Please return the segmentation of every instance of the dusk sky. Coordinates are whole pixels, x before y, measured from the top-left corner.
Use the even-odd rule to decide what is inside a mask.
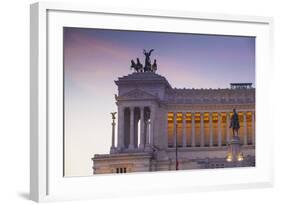
[[[151,56],[151,60],[157,59],[158,68],[157,73],[163,76],[168,80],[172,87],[183,88],[229,88],[229,84],[235,82],[251,82],[255,86],[255,37],[245,37],[210,35],[163,33],[151,32],[140,32],[94,29],[70,28],[64,28],[64,63],[65,97],[65,170],[66,176],[85,176],[92,175],[92,163],[91,158],[95,154],[109,153],[111,138],[111,119],[110,112],[118,110],[115,104],[114,94],[117,94],[117,87],[113,82],[119,77],[133,73],[130,69],[130,60],[138,57],[144,65],[143,49],[155,49]]]

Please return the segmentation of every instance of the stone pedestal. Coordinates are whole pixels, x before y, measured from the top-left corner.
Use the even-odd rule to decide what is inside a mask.
[[[244,160],[243,154],[241,150],[241,147],[240,140],[239,136],[233,136],[231,140],[228,145],[228,150],[226,158],[226,161],[231,162],[240,162]]]
[[[112,142],[110,150],[111,155],[112,154],[116,152],[115,141],[115,125],[116,127],[115,119],[116,119],[115,115],[118,113],[114,112],[113,112],[111,113],[112,117]]]

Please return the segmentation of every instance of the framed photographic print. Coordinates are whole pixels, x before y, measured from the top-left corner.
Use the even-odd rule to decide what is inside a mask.
[[[271,115],[265,108],[270,106],[270,99],[267,91],[270,87],[271,67],[272,19],[268,17],[258,17],[184,12],[99,8],[89,5],[74,5],[51,3],[36,3],[31,6],[31,178],[30,196],[33,201],[44,201],[137,195],[141,194],[185,192],[192,190],[204,190],[271,186],[273,182],[272,172],[273,168],[271,146],[273,137],[270,122]]]

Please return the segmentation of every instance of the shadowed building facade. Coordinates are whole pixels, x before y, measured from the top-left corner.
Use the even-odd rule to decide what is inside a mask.
[[[106,173],[120,173],[146,171],[176,170],[176,160],[177,158],[179,170],[230,167],[234,167],[255,166],[255,90],[250,83],[232,83],[230,88],[216,89],[176,89],[171,86],[166,78],[153,72],[137,72],[121,77],[115,82],[118,87],[118,95],[116,95],[117,115],[117,136],[115,136],[115,121],[112,130],[112,145],[110,149],[110,154],[97,154],[92,158],[93,162],[93,170],[94,174]],[[236,108],[239,117],[240,127],[239,134],[241,147],[244,157],[243,161],[239,162],[232,162],[226,161],[226,157],[229,143],[232,137],[232,133],[229,127],[230,119],[233,114],[232,109]]]

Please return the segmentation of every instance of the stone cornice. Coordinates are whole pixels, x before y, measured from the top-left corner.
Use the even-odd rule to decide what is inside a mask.
[[[143,153],[124,153],[108,154],[96,154],[92,159],[92,160],[97,161],[101,160],[101,161],[106,159],[115,161],[114,160],[131,159],[142,159],[146,158],[148,159],[152,158],[152,156],[151,154],[142,152]]]
[[[162,84],[167,88],[171,89],[172,88],[168,81],[167,82],[166,78],[158,74],[151,72],[147,72],[143,73],[133,73],[126,76],[121,77],[116,81],[115,82],[117,86],[124,85],[128,85],[145,84],[149,84],[153,85],[158,84]]]

